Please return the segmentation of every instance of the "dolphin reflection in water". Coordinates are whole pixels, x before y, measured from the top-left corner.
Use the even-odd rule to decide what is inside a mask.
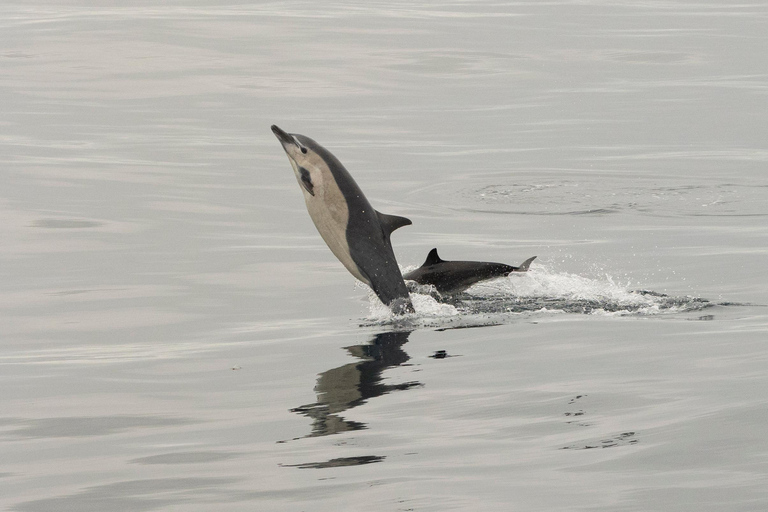
[[[317,402],[297,407],[290,410],[310,417],[313,421],[311,433],[303,437],[324,436],[349,431],[365,429],[366,424],[346,419],[340,413],[363,404],[368,400],[398,390],[406,390],[422,384],[414,381],[397,384],[383,384],[382,374],[384,370],[404,364],[410,359],[402,347],[408,340],[410,332],[385,332],[376,335],[366,344],[345,347],[349,354],[361,360],[322,372],[316,383]]]

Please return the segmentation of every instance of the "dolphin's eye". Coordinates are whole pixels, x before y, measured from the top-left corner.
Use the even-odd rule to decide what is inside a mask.
[[[301,147],[301,151],[303,154],[307,154],[307,149],[305,147]]]

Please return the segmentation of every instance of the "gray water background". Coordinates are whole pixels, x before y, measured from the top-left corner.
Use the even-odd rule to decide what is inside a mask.
[[[760,511],[768,509],[768,311],[768,173],[768,5],[761,2],[300,2],[9,2],[0,5],[0,506],[13,511],[287,510]],[[515,264],[537,254],[530,273],[476,288],[466,300],[446,305],[417,293],[417,316],[401,322],[389,318],[333,257],[314,229],[287,160],[269,125],[314,137],[343,161],[377,209],[414,220],[392,238],[402,268],[418,266],[434,246],[444,259],[477,259]]]

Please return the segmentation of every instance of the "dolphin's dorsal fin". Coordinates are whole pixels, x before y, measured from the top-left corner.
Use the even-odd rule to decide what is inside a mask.
[[[381,226],[386,235],[388,236],[395,230],[401,227],[412,224],[411,220],[407,218],[399,216],[384,214],[378,211],[376,211],[377,216],[379,220]]]
[[[536,255],[526,260],[518,267],[517,271],[522,272],[528,271],[528,269],[532,261],[536,259]]]
[[[444,261],[438,256],[437,249],[433,248],[429,253],[426,260],[422,266],[427,266],[434,265],[440,263]]]

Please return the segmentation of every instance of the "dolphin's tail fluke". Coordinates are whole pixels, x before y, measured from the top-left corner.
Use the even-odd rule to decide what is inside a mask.
[[[524,261],[515,271],[522,272],[528,271],[530,264],[536,259],[536,255]]]

